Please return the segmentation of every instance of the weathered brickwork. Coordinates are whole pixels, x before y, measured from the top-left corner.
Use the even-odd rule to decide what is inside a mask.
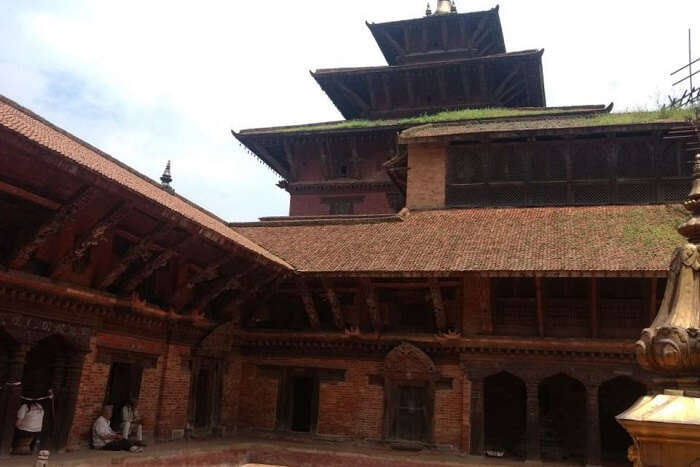
[[[173,430],[184,430],[187,423],[187,415],[190,387],[191,371],[186,363],[190,357],[190,349],[186,346],[170,344],[163,358],[165,362],[160,370],[161,386],[158,399],[158,424],[156,428],[156,438],[162,440],[169,440],[179,435]]]
[[[409,209],[437,209],[444,208],[445,204],[446,149],[445,145],[437,144],[416,144],[409,146],[407,186],[407,200],[406,204]]]
[[[239,404],[240,399],[239,394],[241,385],[242,369],[242,361],[239,353],[233,353],[227,360],[222,383],[222,397],[221,404],[220,425],[224,426],[231,434],[237,431],[239,412],[240,411]]]
[[[352,359],[269,357],[262,358],[246,357],[243,364],[243,377],[240,389],[240,412],[239,425],[240,429],[275,430],[277,403],[278,379],[260,367],[290,367],[336,369],[346,369],[344,381],[321,381],[319,392],[319,412],[317,435],[366,440],[382,440],[384,409],[384,388],[380,385],[370,383],[370,375],[381,376],[382,361]],[[452,388],[437,390],[435,402],[435,443],[446,445],[459,449],[464,446],[469,434],[463,418],[468,418],[468,407],[464,405],[463,385],[463,373],[457,364],[437,365],[444,378],[452,378]]]

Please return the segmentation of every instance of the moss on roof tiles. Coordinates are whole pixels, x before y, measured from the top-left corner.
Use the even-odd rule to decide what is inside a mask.
[[[466,109],[445,111],[434,114],[424,114],[419,116],[396,119],[365,120],[361,119],[316,124],[285,127],[278,130],[279,133],[306,131],[321,131],[394,126],[415,126],[433,123],[452,122],[464,120],[473,120],[514,117],[533,116],[543,116],[569,113],[572,109],[562,108],[523,109],[505,108],[482,108],[480,109]]]

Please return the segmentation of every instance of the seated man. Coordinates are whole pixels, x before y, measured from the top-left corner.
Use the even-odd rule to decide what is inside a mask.
[[[138,410],[138,398],[131,398],[130,403],[126,405],[122,408],[122,423],[121,425],[122,435],[124,439],[129,439],[131,435],[135,435],[136,440],[139,445],[143,445],[142,420]]]
[[[101,416],[97,418],[92,428],[92,442],[93,448],[102,450],[119,451],[124,450],[134,452],[141,452],[142,448],[113,431],[110,426],[110,421],[113,411],[113,405],[104,405]]]

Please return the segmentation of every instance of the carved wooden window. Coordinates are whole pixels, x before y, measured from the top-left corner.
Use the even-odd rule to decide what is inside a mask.
[[[330,197],[321,199],[322,204],[328,205],[330,215],[351,215],[355,214],[355,205],[361,203],[364,199],[364,197]]]
[[[494,333],[498,335],[535,335],[537,331],[535,281],[531,278],[495,278],[492,283],[492,297]]]
[[[380,289],[379,294],[380,304],[387,310],[389,321],[389,328],[408,332],[427,333],[435,333],[435,323],[432,300],[428,288],[424,289]]]
[[[580,337],[589,335],[590,321],[590,280],[585,278],[552,278],[543,280],[543,291],[546,334],[557,337]]]
[[[649,293],[651,288],[649,279],[639,278],[611,278],[600,280],[600,300],[601,334],[606,337],[630,337],[638,335],[648,320],[649,310]]]
[[[493,145],[489,154],[489,169],[490,181],[495,182],[504,182],[523,181],[525,173],[524,170],[524,160],[522,154],[517,150],[523,147],[515,144],[501,144],[499,145]]]

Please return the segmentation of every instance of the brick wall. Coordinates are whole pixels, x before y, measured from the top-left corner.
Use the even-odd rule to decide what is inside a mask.
[[[381,375],[381,361],[354,359],[270,357],[244,357],[240,390],[240,407],[239,428],[244,429],[273,430],[275,426],[277,399],[278,380],[268,372],[259,371],[258,366],[274,366],[346,369],[345,381],[322,382],[320,386],[319,402],[318,434],[366,440],[378,440],[382,438],[384,410],[384,391],[382,386],[369,384],[369,375]],[[463,417],[468,416],[468,408],[464,406],[465,398],[463,394],[464,382],[463,372],[455,362],[439,365],[441,373],[446,377],[453,378],[452,389],[437,391],[435,405],[435,443],[462,448],[469,436]]]
[[[222,392],[221,403],[220,424],[226,427],[229,432],[234,432],[237,430],[239,414],[239,394],[241,385],[242,373],[242,362],[240,354],[234,353],[228,357],[225,371],[222,377]]]
[[[156,368],[145,368],[142,373],[139,403],[141,413],[144,419],[144,430],[155,434],[158,439],[170,439],[172,429],[184,429],[187,417],[187,403],[189,394],[190,372],[182,363],[189,355],[189,347],[176,345],[167,346],[164,342],[127,336],[102,333],[91,340],[91,352],[85,358],[79,386],[78,400],[68,443],[70,447],[88,446],[92,424],[101,412],[105,399],[111,364],[96,361],[99,347],[144,353],[158,356]]]
[[[290,198],[290,216],[309,216],[328,215],[330,207],[328,203],[321,202],[323,199],[332,198],[363,198],[363,200],[354,204],[354,214],[393,214],[395,211],[390,206],[385,192],[353,193],[343,194],[292,194]]]
[[[446,149],[445,145],[435,144],[414,144],[408,147],[407,205],[408,209],[437,209],[444,208],[445,204]]]

